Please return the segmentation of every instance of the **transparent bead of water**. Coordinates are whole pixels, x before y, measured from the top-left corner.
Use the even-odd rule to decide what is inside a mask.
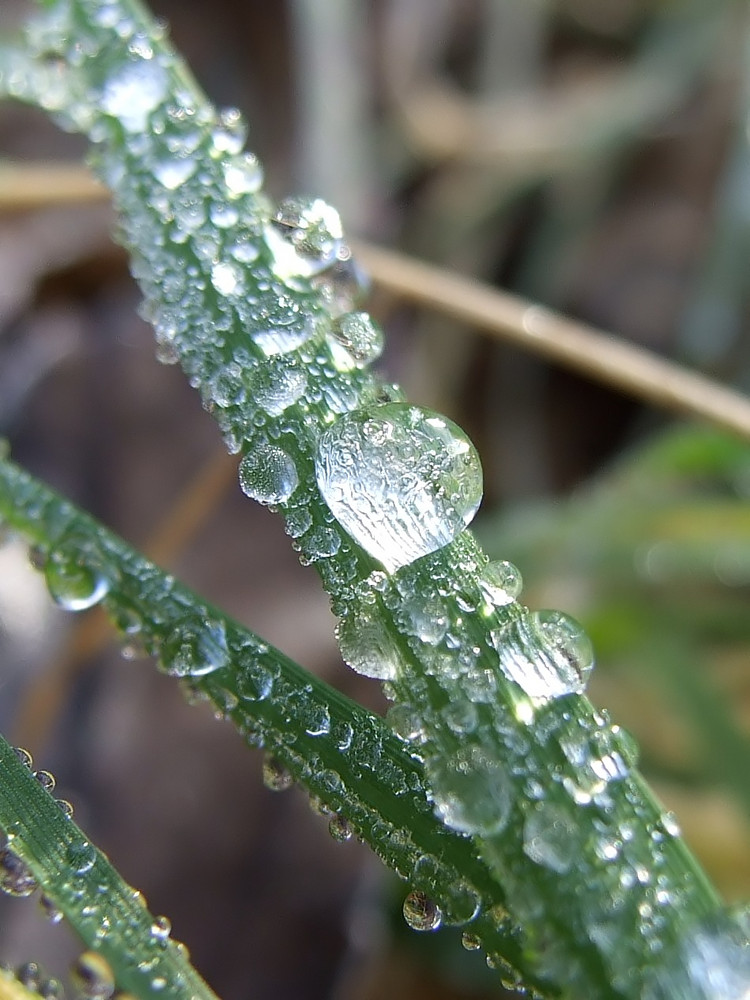
[[[401,655],[393,637],[375,610],[364,608],[350,613],[336,625],[336,635],[344,661],[353,669],[364,676],[385,680],[394,680],[398,674],[401,661]]]
[[[33,992],[38,992],[43,979],[41,967],[35,962],[26,962],[17,967],[15,974],[17,979],[29,990]]]
[[[207,618],[190,617],[174,624],[171,628],[169,634],[161,643],[159,650],[160,663],[167,674],[178,677],[201,676],[226,667],[229,662],[229,653],[224,622]]]
[[[336,259],[331,266],[312,278],[312,283],[321,294],[329,315],[340,316],[355,309],[363,303],[369,293],[370,285],[368,277],[352,256],[350,248],[343,242],[338,248]]]
[[[519,596],[523,587],[522,575],[515,565],[509,561],[491,561],[483,569],[479,581],[479,585],[488,603],[497,607],[506,605],[516,600]]]
[[[71,966],[71,981],[81,995],[88,1000],[110,1000],[115,990],[115,982],[113,973],[109,964],[103,956],[93,951],[84,951]]]
[[[458,426],[435,412],[401,403],[388,403],[346,414],[320,436],[315,465],[317,483],[323,497],[334,516],[356,542],[391,572],[449,544],[472,521],[482,498],[482,473],[480,460],[472,443]]]
[[[461,943],[465,950],[470,951],[475,951],[481,949],[481,941],[478,936],[469,932],[464,932],[461,937]]]
[[[328,338],[335,367],[342,371],[363,368],[377,359],[382,352],[384,340],[382,331],[366,312],[348,312],[335,319],[330,330]]]
[[[524,853],[534,862],[560,874],[567,872],[573,865],[580,852],[580,844],[576,836],[576,828],[564,809],[552,803],[543,801],[531,807],[524,822],[523,843]]]
[[[454,754],[427,759],[426,768],[432,789],[432,798],[436,812],[446,825],[462,833],[491,836],[502,832],[507,827],[513,803],[513,791],[511,781],[504,765],[479,746],[462,746]]]
[[[39,783],[47,792],[51,793],[54,789],[56,785],[56,780],[53,774],[46,770],[39,770],[34,772],[34,776]]]
[[[335,814],[329,821],[328,827],[331,837],[338,842],[345,842],[351,839],[353,835],[353,829],[348,819],[339,814]]]
[[[213,264],[211,271],[211,280],[214,288],[219,294],[227,296],[239,293],[242,289],[241,279],[243,274],[237,264],[230,262],[226,262],[220,261]]]
[[[335,262],[343,237],[341,221],[337,211],[321,199],[290,197],[281,202],[270,226],[266,227],[265,238],[273,257],[273,270],[282,279],[298,276],[312,276],[329,267]]]
[[[284,503],[292,496],[299,483],[298,473],[293,459],[282,449],[277,446],[269,444],[259,444],[244,456],[240,463],[239,470],[240,485],[243,492],[248,496],[263,504],[270,505]]]
[[[239,110],[235,108],[226,108],[220,114],[219,119],[211,134],[211,155],[218,157],[226,154],[235,155],[240,153],[246,141],[247,131],[245,123]]]
[[[39,899],[39,905],[44,915],[49,922],[54,925],[60,923],[63,919],[64,915],[52,899],[42,893]]]
[[[70,844],[66,850],[65,856],[67,864],[73,873],[78,876],[84,875],[92,869],[96,861],[96,849],[89,841],[77,841]]]
[[[151,168],[155,178],[163,187],[170,191],[176,190],[192,176],[197,168],[197,160],[193,157],[179,158],[172,156],[164,160],[155,162]]]
[[[440,927],[442,920],[442,913],[439,906],[421,891],[416,890],[409,893],[406,897],[403,904],[403,914],[407,925],[415,931],[424,932],[435,931]]]
[[[543,610],[524,614],[504,628],[492,632],[492,638],[499,657],[500,668],[508,679],[518,684],[532,701],[538,704],[565,695],[583,692],[594,664],[593,649],[590,640],[578,622],[563,612]]]
[[[303,367],[282,355],[271,358],[266,362],[258,365],[251,373],[249,381],[249,397],[267,413],[273,416],[278,416],[301,398],[307,387],[307,373]]]
[[[66,548],[51,552],[44,566],[44,574],[46,583],[51,596],[58,605],[66,610],[73,611],[85,610],[99,603],[106,595],[110,588],[110,583],[104,573],[93,565],[88,565],[83,557],[79,557],[71,550]]]

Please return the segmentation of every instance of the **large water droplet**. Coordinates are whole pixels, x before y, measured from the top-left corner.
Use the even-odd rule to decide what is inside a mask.
[[[564,810],[555,804],[542,801],[530,810],[525,819],[523,849],[525,854],[534,862],[561,874],[567,872],[572,866],[580,850],[580,845],[576,836],[576,828]]]
[[[396,679],[401,661],[401,656],[396,643],[375,609],[363,608],[349,614],[339,622],[336,628],[336,635],[344,661],[353,669],[364,676],[386,680]]]
[[[290,197],[280,203],[271,225],[266,228],[265,238],[273,256],[273,270],[282,279],[299,276],[312,276],[329,267],[335,262],[343,236],[341,221],[337,211],[320,199],[310,199]]]
[[[99,100],[99,105],[104,113],[115,117],[126,131],[133,133],[142,133],[146,131],[150,115],[167,97],[168,80],[166,71],[155,59],[127,63],[119,72],[108,76]]]
[[[502,832],[508,823],[513,802],[511,782],[504,765],[478,746],[463,746],[451,755],[432,758],[426,762],[436,812],[449,827],[464,833],[488,836]]]
[[[571,617],[561,612],[544,610],[523,615],[507,626],[492,633],[492,638],[499,655],[500,666],[506,677],[519,685],[532,701],[539,703],[569,694],[583,692],[594,663],[593,650],[590,640],[580,625]]]
[[[494,561],[487,564],[482,571],[479,582],[480,587],[485,597],[489,603],[497,607],[506,605],[516,600],[522,591],[523,583],[520,572],[515,565],[507,561]]]
[[[226,667],[229,661],[229,654],[224,623],[206,618],[186,618],[173,625],[168,636],[162,641],[159,651],[160,662],[165,671],[173,676],[201,676]]]
[[[380,357],[383,347],[383,333],[366,312],[349,312],[334,320],[329,335],[329,341],[335,365],[341,372],[364,367]]]
[[[404,900],[403,909],[404,918],[409,927],[416,931],[424,932],[438,930],[442,921],[442,913],[439,907],[421,891],[411,891]]]
[[[88,564],[85,555],[85,548],[81,548],[80,556],[75,548],[76,542],[68,538],[64,547],[50,553],[44,566],[44,576],[50,594],[55,602],[65,610],[74,611],[85,610],[95,605],[105,597],[110,587],[110,582],[101,570],[92,563]]]
[[[447,545],[474,517],[482,496],[482,468],[474,446],[457,425],[432,411],[399,403],[389,403],[344,415],[320,437],[316,458],[316,476],[319,488],[332,513],[355,540],[391,572]]]
[[[80,955],[71,968],[71,979],[80,994],[87,1000],[109,1000],[115,992],[115,982],[112,970],[105,958],[96,952],[86,951]]]
[[[298,485],[299,480],[297,470],[293,460],[285,451],[277,446],[268,444],[260,444],[244,456],[240,463],[239,470],[240,486],[245,494],[263,504],[276,504],[283,503],[291,497]]]

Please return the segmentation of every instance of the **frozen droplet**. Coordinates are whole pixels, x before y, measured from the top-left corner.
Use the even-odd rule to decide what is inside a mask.
[[[110,583],[106,576],[93,562],[88,563],[85,556],[85,548],[77,555],[72,542],[63,548],[51,552],[44,566],[44,574],[46,583],[51,596],[58,605],[66,610],[73,611],[85,610],[99,603],[109,591]]]
[[[438,905],[422,892],[417,890],[409,893],[403,902],[403,914],[406,922],[413,930],[421,932],[435,931],[439,928],[442,921],[442,913]]]
[[[92,869],[96,860],[96,850],[90,842],[86,841],[76,841],[67,846],[65,857],[70,870],[76,875],[84,875]]]
[[[480,587],[488,603],[495,606],[503,606],[511,603],[518,598],[522,590],[523,584],[520,572],[515,565],[507,561],[494,561],[487,564],[482,570],[479,582]]]
[[[471,701],[462,700],[447,704],[442,711],[444,720],[452,731],[458,735],[463,735],[474,731],[477,725],[478,717],[476,705]]]
[[[104,113],[117,119],[126,131],[132,133],[142,133],[147,131],[149,117],[167,97],[168,89],[168,79],[165,69],[154,59],[130,62],[117,72],[108,75],[99,100],[99,106]]]
[[[237,156],[233,156],[226,160],[223,165],[224,178],[227,190],[230,197],[236,198],[242,195],[256,193],[263,185],[263,169],[258,159],[252,153],[246,153]]]
[[[322,526],[315,529],[305,540],[304,551],[307,562],[334,556],[339,550],[341,543],[341,537],[339,532],[331,527]]]
[[[389,403],[344,415],[320,437],[316,458],[316,479],[323,497],[339,523],[368,552],[391,572],[449,544],[473,519],[482,497],[482,476],[480,460],[471,442],[457,425],[432,411],[399,403]]]
[[[295,322],[274,324],[270,322],[266,325],[251,329],[252,339],[267,357],[288,353],[297,349],[315,336],[317,332],[317,326],[315,322],[308,319],[298,318]]]
[[[348,312],[334,320],[328,336],[334,363],[337,369],[344,371],[365,367],[379,357],[383,348],[383,336],[382,331],[366,312]]]
[[[242,660],[238,663],[236,677],[238,694],[245,700],[256,701],[263,701],[271,695],[275,679],[272,671],[260,663],[251,661],[247,662]]]
[[[407,631],[422,642],[428,645],[434,646],[439,644],[448,630],[448,620],[445,609],[438,599],[423,599],[419,594],[403,601],[400,608]]]
[[[248,389],[250,398],[267,413],[273,416],[278,416],[301,398],[307,387],[307,373],[301,365],[283,356],[270,358],[267,362],[258,365],[250,374]]]
[[[489,836],[502,832],[508,823],[513,803],[512,785],[504,765],[479,746],[461,746],[453,754],[427,759],[426,768],[430,781],[435,811],[447,826],[460,832],[485,836]]]
[[[212,283],[217,292],[222,295],[230,295],[238,293],[241,289],[241,270],[237,265],[231,262],[215,262],[211,269],[211,277]]]
[[[336,635],[344,661],[357,672],[366,676],[386,680],[394,680],[398,673],[401,660],[401,655],[394,639],[375,609],[364,608],[351,612],[339,622],[336,628]]]
[[[95,951],[84,951],[71,966],[71,981],[81,995],[88,1000],[110,1000],[115,990],[115,981],[111,967],[104,957]]]
[[[324,706],[312,706],[309,710],[305,712],[304,720],[305,730],[309,735],[314,736],[327,735],[330,730],[330,715],[328,709]]]
[[[523,846],[524,853],[534,862],[560,874],[567,872],[573,865],[580,852],[580,844],[576,834],[576,828],[566,811],[554,803],[542,801],[531,808],[527,814],[524,823]]]
[[[187,617],[171,625],[169,633],[162,641],[159,648],[159,661],[165,672],[173,676],[183,677],[190,676],[201,676],[226,667],[229,662],[229,654],[224,623],[220,621],[202,617]]]
[[[304,534],[310,527],[312,523],[312,515],[308,506],[301,506],[285,511],[285,529],[288,535],[293,538],[298,538]]]
[[[293,782],[293,778],[288,769],[275,758],[267,754],[263,759],[262,776],[264,785],[269,790],[277,792],[286,790],[292,786]]]
[[[239,469],[240,487],[245,494],[263,504],[278,504],[286,502],[296,490],[299,481],[296,467],[291,457],[282,449],[277,446],[268,444],[259,444],[244,456],[240,463]]]
[[[283,280],[300,276],[309,277],[329,267],[335,262],[343,237],[341,221],[337,211],[321,199],[311,199],[292,197],[281,202],[271,224],[266,227],[265,238],[272,255],[274,272]]]
[[[506,627],[492,632],[492,639],[497,650],[501,669],[508,679],[518,684],[533,702],[539,703],[569,694],[583,692],[593,666],[593,651],[590,640],[580,625],[571,617],[560,611],[544,611],[525,613]]]
[[[8,847],[0,848],[0,890],[8,895],[16,897],[25,897],[30,895],[37,889],[37,882],[27,865]]]
[[[348,819],[338,813],[330,818],[328,826],[329,832],[332,838],[338,842],[345,842],[351,839],[353,835],[353,829]]]
[[[386,720],[396,734],[404,741],[417,741],[424,739],[424,724],[421,714],[412,706],[406,703],[401,702],[391,706],[386,713]]]

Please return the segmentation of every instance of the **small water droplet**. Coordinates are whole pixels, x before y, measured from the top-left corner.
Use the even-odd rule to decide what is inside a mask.
[[[31,770],[33,766],[33,759],[31,753],[26,749],[22,747],[14,747],[14,754],[22,764]]]
[[[61,982],[54,978],[48,978],[41,983],[38,991],[43,1000],[61,1000],[64,995],[64,990]]]
[[[96,860],[96,850],[90,842],[86,841],[77,841],[70,844],[67,849],[65,857],[70,868],[75,875],[84,875],[92,869]]]
[[[299,364],[282,355],[268,359],[266,363],[258,365],[250,375],[248,391],[251,399],[267,413],[273,416],[278,416],[301,398],[307,387],[307,372]]]
[[[263,759],[262,776],[264,785],[269,790],[277,792],[284,791],[291,787],[294,782],[292,775],[286,767],[274,757],[267,755]]]
[[[43,788],[47,791],[51,793],[54,789],[56,785],[56,780],[54,776],[51,772],[44,770],[39,770],[34,772],[34,776]]]
[[[239,110],[235,108],[226,108],[220,113],[218,121],[211,134],[211,154],[218,157],[224,154],[236,155],[240,153],[246,140],[246,126]]]
[[[492,638],[499,655],[500,667],[508,679],[518,684],[533,702],[542,703],[550,699],[584,691],[594,663],[593,652],[590,640],[579,624],[571,617],[561,612],[545,610],[522,615],[506,627],[492,632]]]
[[[99,106],[103,113],[117,119],[127,132],[140,134],[146,132],[150,116],[167,97],[168,87],[168,78],[165,70],[156,59],[143,59],[125,64],[119,71],[109,73],[99,99]]]
[[[404,918],[409,927],[416,931],[422,932],[435,931],[440,927],[442,920],[442,913],[439,907],[422,892],[416,890],[409,893],[404,901],[403,908]]]
[[[470,701],[456,701],[458,702],[448,704],[443,710],[443,717],[448,725],[454,733],[461,735],[473,732],[477,726],[478,716],[476,705]]]
[[[73,611],[85,610],[99,603],[109,591],[110,583],[104,573],[92,563],[87,562],[84,548],[77,553],[70,546],[76,543],[71,539],[65,539],[65,547],[50,553],[44,566],[45,581],[51,596],[58,605],[66,610]]]
[[[328,826],[329,832],[332,838],[338,842],[345,842],[351,839],[353,835],[353,829],[348,819],[338,813],[330,818]]]
[[[63,920],[64,915],[52,899],[43,893],[39,899],[39,904],[45,917],[51,924],[55,925],[59,923]]]
[[[242,458],[239,468],[240,485],[243,492],[248,496],[263,504],[271,505],[285,503],[293,494],[299,483],[297,470],[293,460],[285,451],[277,446],[268,444],[260,444]]]
[[[29,990],[33,992],[38,992],[43,978],[42,970],[36,962],[30,961],[18,966],[15,973],[17,979]]]
[[[252,153],[239,154],[224,161],[223,168],[225,183],[229,196],[235,198],[242,195],[256,193],[263,185],[263,169],[258,159]]]
[[[481,941],[478,936],[469,932],[464,932],[461,937],[461,943],[465,950],[470,951],[475,951],[481,949]]]
[[[400,609],[407,631],[423,643],[434,646],[439,644],[448,630],[448,618],[444,607],[441,601],[437,599],[425,599],[418,594],[402,601]]]
[[[88,1000],[110,1000],[115,990],[115,982],[112,970],[105,958],[96,952],[85,950],[71,966],[71,981],[81,995]]]
[[[12,851],[5,847],[0,850],[0,889],[8,895],[16,897],[25,897],[30,895],[37,889],[37,883],[28,866]]]
[[[171,922],[168,917],[162,915],[155,918],[151,927],[151,932],[152,936],[161,942],[165,942],[169,937],[171,933]]]
[[[391,572],[447,545],[474,517],[482,496],[482,469],[476,450],[463,432],[449,420],[429,410],[398,403],[389,403],[346,414],[321,435],[316,456],[316,479],[324,500],[340,524],[368,552]]]
[[[242,288],[241,281],[242,273],[239,267],[235,263],[224,261],[220,261],[213,264],[211,271],[211,279],[213,286],[218,293],[222,295],[231,295],[239,293]]]
[[[218,620],[199,617],[187,617],[173,624],[167,637],[162,640],[159,649],[159,660],[164,671],[172,676],[182,677],[191,676],[201,676],[226,667],[229,662],[229,654],[224,623]]]
[[[67,817],[65,818],[71,819],[74,813],[74,808],[72,804],[67,800],[63,799],[56,799],[57,803],[61,811]]]
[[[292,197],[283,200],[279,205],[271,225],[266,227],[265,238],[273,257],[273,271],[283,280],[300,276],[310,277],[330,267],[336,261],[343,234],[340,218],[336,210],[320,199],[309,199]]]
[[[152,171],[157,181],[165,188],[171,191],[175,190],[187,181],[194,173],[197,167],[197,160],[193,157],[186,157],[180,158],[171,156],[161,161],[155,162],[152,166]]]
[[[515,565],[507,561],[494,561],[489,563],[483,568],[479,581],[480,587],[487,601],[492,605],[498,607],[511,603],[518,598],[522,590],[523,582],[521,574]]]
[[[336,635],[344,661],[353,669],[364,676],[385,680],[394,680],[397,676],[401,661],[401,655],[392,635],[388,630],[375,609],[365,607],[352,611],[336,625]]]
[[[401,702],[393,705],[387,710],[386,720],[397,735],[405,741],[415,741],[424,739],[424,725],[423,720],[419,712],[409,704]]]

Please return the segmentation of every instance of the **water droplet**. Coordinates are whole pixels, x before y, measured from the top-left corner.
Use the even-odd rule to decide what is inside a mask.
[[[274,792],[284,791],[291,787],[294,779],[288,769],[275,758],[269,755],[266,755],[263,762],[262,773],[263,782],[266,788]]]
[[[155,59],[127,63],[120,71],[108,75],[99,100],[99,106],[104,113],[116,118],[125,130],[132,133],[143,133],[147,131],[149,117],[167,97],[168,87],[168,78],[165,70]]]
[[[212,147],[211,152],[213,156],[220,156],[227,153],[231,155],[239,154],[246,140],[246,127],[240,111],[235,108],[228,108],[221,111],[218,122],[213,130],[211,136]]]
[[[512,785],[504,765],[479,746],[462,746],[454,754],[427,759],[426,768],[430,780],[435,810],[446,825],[460,832],[485,836],[489,836],[502,832],[507,825],[513,804]]]
[[[445,925],[458,926],[464,925],[475,919],[480,909],[480,900],[475,890],[463,879],[458,878],[449,883],[446,887],[441,898],[444,915],[444,921]]]
[[[442,913],[439,907],[422,892],[417,890],[409,893],[403,903],[403,914],[406,922],[413,930],[421,932],[434,931],[438,929],[442,921]]]
[[[115,982],[113,972],[107,961],[98,953],[91,951],[85,951],[78,958],[71,967],[71,981],[81,995],[88,1000],[110,1000],[115,990]]]
[[[17,979],[29,990],[33,992],[38,992],[43,976],[40,966],[36,962],[30,961],[18,966],[15,973]]]
[[[60,1000],[64,995],[64,990],[61,982],[54,978],[48,978],[41,983],[38,991],[43,1000]]]
[[[85,552],[85,548],[78,553],[68,547],[68,543],[73,544],[71,539],[66,539],[66,547],[50,553],[44,567],[45,580],[51,596],[58,605],[66,610],[73,611],[85,610],[99,603],[109,591],[110,583],[104,573],[92,563],[87,564]]]
[[[317,528],[306,538],[304,546],[305,558],[307,562],[323,558],[330,558],[338,552],[341,544],[341,536],[337,530],[323,526]]]
[[[239,293],[241,290],[241,283],[242,273],[239,267],[235,264],[231,262],[222,262],[220,261],[213,264],[211,270],[211,279],[213,286],[220,295],[230,295]]]
[[[151,932],[152,936],[161,942],[165,942],[169,937],[171,933],[171,922],[167,916],[157,916],[154,920],[151,927]]]
[[[330,730],[330,716],[327,707],[323,706],[312,706],[305,714],[304,718],[305,730],[309,735],[314,736],[327,735]]]
[[[51,793],[54,789],[56,785],[56,780],[54,776],[51,772],[44,770],[39,770],[34,772],[34,776],[46,791]]]
[[[18,760],[28,768],[32,770],[33,764],[33,759],[31,753],[26,749],[22,747],[14,747],[14,753]]]
[[[275,677],[271,670],[259,663],[245,661],[238,664],[237,681],[237,691],[241,698],[252,701],[261,701],[269,697],[272,691]]]
[[[256,367],[250,375],[248,390],[250,398],[267,413],[273,416],[278,416],[301,398],[307,387],[307,374],[304,368],[284,356],[277,356]]]
[[[164,671],[172,676],[182,677],[189,676],[201,676],[226,667],[229,662],[229,654],[224,623],[220,621],[201,617],[195,618],[187,617],[173,624],[168,635],[161,643],[159,650],[159,660]]]
[[[541,801],[529,810],[525,819],[523,849],[525,854],[534,862],[561,874],[567,872],[573,865],[580,852],[580,844],[576,835],[576,828],[566,812],[561,807],[549,802]]]
[[[6,847],[0,850],[0,889],[8,895],[16,897],[25,897],[31,895],[37,887],[37,883],[29,868],[13,851]]]
[[[265,238],[273,257],[273,271],[283,280],[300,276],[312,276],[331,266],[336,260],[343,237],[341,221],[337,211],[320,199],[309,199],[292,197],[283,200],[279,205],[271,225],[266,227]]]
[[[489,563],[483,568],[479,582],[480,587],[487,601],[492,605],[498,607],[506,605],[516,600],[522,591],[523,583],[522,576],[516,566],[507,561],[494,561]]]
[[[539,703],[569,694],[583,692],[593,666],[593,652],[590,640],[579,624],[571,617],[561,612],[547,610],[524,614],[504,628],[493,631],[492,638],[499,655],[500,667],[507,678],[519,685],[532,701]]]
[[[405,741],[415,741],[424,739],[424,724],[420,713],[411,705],[402,702],[393,705],[387,710],[386,720],[397,735]]]
[[[77,841],[69,845],[66,851],[66,860],[73,873],[80,876],[85,874],[93,868],[96,860],[96,850],[90,842],[86,841]]]
[[[239,468],[240,486],[245,494],[263,504],[271,505],[285,503],[293,494],[299,483],[297,470],[293,460],[286,452],[277,446],[268,444],[260,444],[242,458]]]
[[[401,655],[393,637],[377,613],[376,609],[363,608],[352,611],[336,625],[336,635],[344,661],[353,669],[364,676],[385,680],[394,680],[398,673],[401,660]]]
[[[450,728],[454,733],[461,735],[473,732],[477,726],[478,716],[476,705],[470,701],[456,701],[458,702],[448,704],[443,710],[443,717]]]
[[[224,177],[227,190],[230,197],[238,197],[242,195],[256,193],[263,185],[263,169],[258,159],[251,152],[239,155],[231,157],[224,162],[223,167]]]
[[[46,918],[51,924],[56,925],[62,921],[64,914],[58,907],[53,900],[44,894],[39,897],[39,904]]]
[[[197,160],[193,157],[178,158],[173,155],[166,159],[153,164],[152,171],[158,182],[165,188],[171,191],[175,190],[187,181],[193,174],[197,167]]]
[[[328,337],[331,348],[334,364],[338,370],[345,371],[366,367],[381,355],[383,347],[383,336],[382,331],[366,312],[348,312],[334,320]]]
[[[346,414],[321,436],[316,457],[316,478],[325,502],[340,524],[368,552],[392,572],[448,544],[473,519],[482,497],[482,467],[473,445],[457,425],[432,411],[399,403],[390,403]]]
[[[370,289],[370,283],[367,276],[352,256],[350,248],[342,243],[338,249],[335,261],[326,269],[312,278],[312,283],[320,293],[325,303],[328,314],[332,316],[338,316],[351,311],[363,303]]]
[[[66,818],[71,819],[74,813],[74,808],[72,804],[67,800],[63,799],[56,799],[57,803],[61,811],[65,816]]]
[[[481,949],[481,941],[478,936],[469,932],[464,932],[461,937],[461,943],[465,950],[470,951],[475,951]]]
[[[353,835],[353,830],[349,820],[339,814],[335,814],[329,821],[328,827],[331,837],[338,842],[345,842],[351,839]]]

